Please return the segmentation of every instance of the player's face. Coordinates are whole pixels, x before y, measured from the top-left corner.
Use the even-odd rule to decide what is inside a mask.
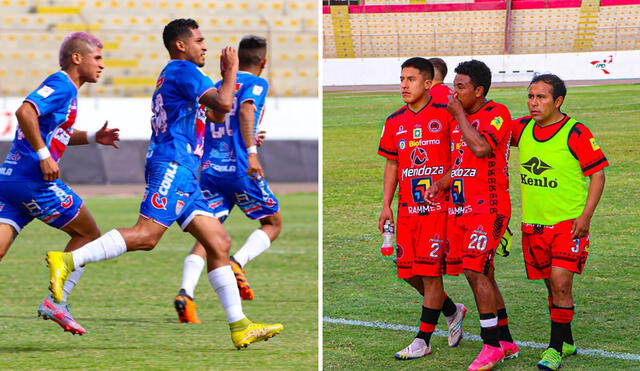
[[[81,59],[78,68],[80,79],[83,82],[88,82],[93,83],[97,82],[104,67],[104,61],[102,55],[102,49],[97,47],[93,47],[90,51],[85,54],[81,56]]]
[[[552,86],[542,81],[538,81],[530,85],[528,96],[528,107],[530,114],[535,121],[539,123],[550,123],[559,111],[559,108],[562,103],[562,96],[554,100],[552,92]]]
[[[431,80],[427,80],[420,72],[419,70],[413,67],[406,67],[402,69],[400,79],[400,86],[402,98],[404,102],[410,105],[415,104],[426,99],[431,82]]]
[[[192,29],[192,34],[188,39],[184,41],[185,49],[186,59],[194,63],[200,67],[203,67],[205,63],[205,54],[207,50],[204,38],[200,30],[198,29]]]
[[[483,89],[482,87],[475,87],[471,80],[470,76],[462,74],[456,74],[454,81],[454,90],[461,102],[464,109],[468,112],[473,109],[479,99],[483,99],[484,97],[482,93]]]

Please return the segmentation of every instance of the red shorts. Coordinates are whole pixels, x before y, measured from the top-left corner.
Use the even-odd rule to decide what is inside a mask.
[[[551,267],[561,268],[581,275],[588,256],[589,240],[589,235],[579,239],[571,239],[571,228],[574,220],[567,220],[551,226],[546,226],[522,223],[522,235],[523,255],[528,279],[544,279],[550,277]]]
[[[493,259],[497,248],[506,229],[510,218],[510,213],[499,213],[495,214],[475,214],[450,217],[447,229],[450,246],[451,261],[457,257],[461,262],[460,272],[465,269],[487,274],[494,265]]]
[[[399,278],[405,279],[417,276],[439,277],[445,273],[445,259],[448,246],[446,236],[446,228],[447,212],[442,212],[423,216],[398,217],[397,223],[396,252],[396,263]]]

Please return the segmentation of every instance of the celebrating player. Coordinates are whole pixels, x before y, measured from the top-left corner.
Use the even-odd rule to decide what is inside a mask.
[[[440,180],[429,192],[429,196],[436,196],[445,188],[450,188],[451,198],[447,231],[452,254],[461,255],[465,275],[473,291],[479,312],[481,327],[481,336],[485,345],[470,366],[468,370],[488,370],[505,358],[518,356],[518,348],[510,334],[504,301],[494,277],[494,257],[511,215],[511,208],[508,186],[508,166],[509,144],[512,124],[509,111],[504,105],[485,99],[491,84],[491,72],[485,64],[475,60],[460,63],[455,70],[454,88],[455,92],[448,103],[448,109],[457,121],[451,133],[452,164],[449,185]]]
[[[449,134],[453,119],[444,105],[434,103],[428,92],[434,75],[432,63],[423,58],[415,57],[405,61],[401,67],[400,87],[403,100],[406,105],[389,116],[384,124],[378,154],[387,159],[385,166],[383,188],[384,195],[382,209],[379,219],[379,226],[381,233],[386,220],[393,222],[391,205],[398,183],[400,183],[397,225],[397,269],[399,278],[408,279],[417,276],[422,282],[424,298],[419,332],[411,344],[394,355],[398,359],[415,359],[431,354],[429,342],[441,311],[445,314],[449,329],[449,346],[456,347],[462,336],[461,326],[467,310],[463,304],[456,304],[445,294],[441,275],[462,273],[460,265],[445,264],[447,244],[445,236],[447,212],[444,194],[430,206],[425,204],[425,193],[432,183],[443,177],[450,165]]]
[[[548,300],[551,322],[551,334],[548,348],[543,353],[537,368],[545,370],[557,370],[560,366],[562,358],[578,353],[572,336],[571,325],[574,314],[574,301],[572,293],[573,275],[582,273],[588,255],[590,222],[604,189],[605,179],[604,169],[609,163],[590,130],[586,126],[560,111],[566,95],[565,83],[557,75],[545,74],[534,77],[529,86],[528,107],[530,114],[515,121],[512,145],[519,147],[519,160],[521,173],[523,253],[528,279],[544,279],[548,292]],[[587,188],[586,177],[591,178]]]
[[[267,185],[262,167],[258,158],[256,143],[256,133],[264,111],[264,105],[268,89],[268,82],[260,76],[266,64],[267,43],[264,38],[252,35],[242,38],[238,50],[239,64],[233,108],[229,114],[211,118],[213,122],[208,124],[210,128],[205,134],[205,156],[202,168],[200,183],[204,197],[212,208],[215,216],[222,224],[236,204],[250,219],[259,220],[261,226],[250,235],[243,246],[230,259],[241,297],[246,300],[253,300],[254,294],[247,281],[243,268],[247,263],[270,247],[271,242],[275,240],[281,231],[281,217],[278,201]],[[203,267],[207,252],[200,243],[196,244],[184,261],[182,286],[174,302],[180,322],[199,323],[193,298],[195,289]],[[216,115],[215,111],[209,111],[209,116]]]
[[[238,66],[237,54],[233,48],[227,47],[221,52],[220,65],[223,82],[217,90],[212,82],[200,69],[204,65],[207,48],[197,23],[191,19],[175,19],[164,27],[163,40],[171,58],[159,76],[152,99],[152,131],[151,142],[148,150],[145,179],[147,184],[138,220],[132,228],[113,229],[101,237],[70,253],[49,252],[47,256],[50,272],[50,289],[56,302],[61,301],[61,289],[69,274],[84,264],[111,259],[130,251],[153,249],[169,226],[176,220],[184,231],[191,233],[207,250],[208,280],[218,296],[229,322],[234,347],[243,348],[256,341],[265,340],[279,333],[283,328],[281,324],[265,325],[251,322],[243,313],[240,297],[229,261],[230,238],[217,219],[213,217],[199,187],[197,174],[203,152],[205,127],[205,106],[218,111],[227,112],[231,110]]]
[[[93,83],[97,82],[104,67],[102,56],[102,43],[95,36],[81,32],[67,35],[60,47],[59,62],[61,70],[47,77],[37,89],[27,96],[16,114],[18,125],[12,146],[0,170],[0,261],[4,257],[14,239],[27,224],[36,218],[51,226],[67,233],[71,237],[64,251],[71,251],[98,237],[100,232],[92,216],[80,197],[69,187],[59,179],[60,175],[58,163],[68,145],[79,145],[93,142],[118,147],[116,143],[119,139],[119,129],[109,129],[106,124],[95,133],[73,129],[77,113],[77,90],[86,82]],[[82,275],[83,267],[79,265],[64,285],[60,302],[56,303],[49,297],[45,298],[38,307],[38,314],[44,318],[52,320],[73,334],[85,334],[85,329],[74,320],[66,303],[67,297]]]
[[[434,68],[434,76],[432,84],[429,92],[435,101],[435,102],[447,104],[449,100],[449,97],[453,94],[453,90],[446,85],[445,85],[443,81],[446,76],[448,71],[446,63],[443,59],[435,57],[429,58],[429,60],[432,64]]]

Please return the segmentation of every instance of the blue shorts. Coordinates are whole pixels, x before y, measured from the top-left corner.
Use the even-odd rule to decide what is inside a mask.
[[[83,202],[81,198],[68,186],[59,179],[51,182],[15,181],[6,181],[0,182],[0,223],[9,224],[19,233],[28,223],[37,218],[49,225],[58,229],[62,228],[72,221],[78,214]]]
[[[277,199],[264,179],[259,180],[255,179],[251,179],[247,176],[236,178],[224,178],[209,176],[202,173],[200,183],[204,197],[207,201],[209,206],[214,212],[214,216],[222,222],[228,216],[235,204],[244,212],[246,216],[254,220],[260,219],[274,214],[279,211],[279,204]]]
[[[140,206],[140,215],[148,219],[152,219],[159,224],[168,228],[175,220],[184,231],[196,215],[213,216],[207,202],[203,197],[198,181],[191,171],[176,162],[155,162],[147,164],[145,172],[146,186],[145,193]]]

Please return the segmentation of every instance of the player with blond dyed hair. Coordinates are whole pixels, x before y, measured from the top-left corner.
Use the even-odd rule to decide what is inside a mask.
[[[100,233],[95,221],[79,196],[69,187],[61,181],[58,162],[68,145],[80,145],[94,142],[116,147],[119,139],[118,129],[107,129],[107,123],[97,132],[80,131],[73,128],[77,113],[77,91],[85,83],[97,83],[104,66],[102,56],[102,43],[94,36],[80,31],[67,36],[59,48],[59,62],[61,70],[47,77],[39,87],[25,98],[23,103],[16,112],[18,126],[12,146],[0,170],[0,260],[4,257],[13,241],[24,227],[35,217],[49,225],[65,232],[71,237],[64,250],[69,252],[98,237]],[[82,275],[84,267],[78,267],[65,284],[62,291],[62,301],[56,304],[50,296],[44,299],[38,308],[38,314],[57,323],[66,331],[81,335],[85,333],[85,329],[73,319],[66,303],[67,297]]]

